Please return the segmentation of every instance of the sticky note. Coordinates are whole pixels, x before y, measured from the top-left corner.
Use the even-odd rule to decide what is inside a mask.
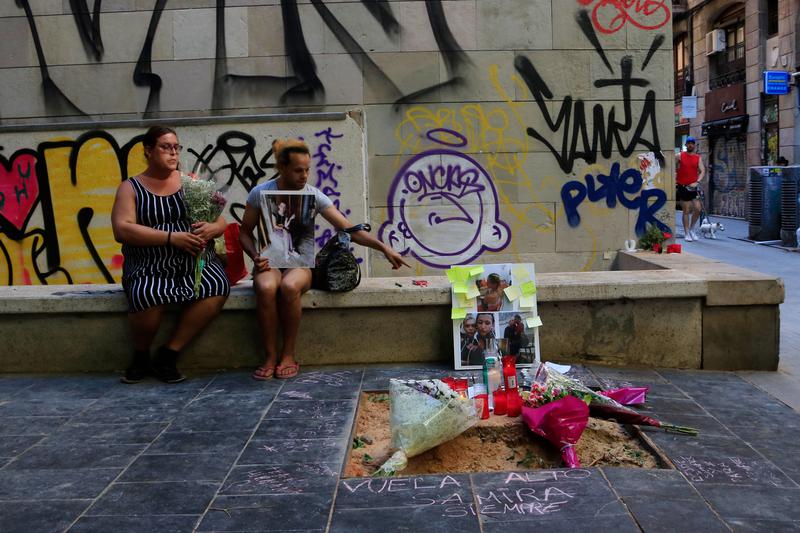
[[[540,316],[535,316],[537,317],[529,317],[526,319],[526,323],[528,327],[538,327],[543,325]]]
[[[455,293],[466,293],[468,289],[467,284],[465,281],[457,281],[453,283],[453,289]]]
[[[480,291],[474,283],[469,283],[467,286],[466,297],[470,299],[476,298],[476,297],[480,295]]]
[[[457,281],[458,280],[457,276],[457,272],[455,268],[451,268],[446,271],[446,274],[450,282],[453,283]]]
[[[505,288],[504,291],[509,300],[513,302],[521,296],[520,288],[516,285],[512,285]]]
[[[466,308],[467,309],[476,309],[476,302],[474,298],[469,298],[466,294],[456,293],[453,304],[454,307]]]
[[[466,317],[467,311],[466,309],[462,308],[452,308],[451,313],[451,319],[462,319]]]
[[[478,276],[484,272],[484,267],[481,265],[476,265],[478,266],[471,267],[469,271],[469,276],[472,277]]]
[[[519,283],[530,278],[530,274],[528,270],[524,267],[520,265],[515,265],[512,270],[512,273],[517,282]]]
[[[522,308],[530,308],[534,307],[535,303],[535,298],[532,294],[531,296],[521,296],[519,302],[519,307]]]
[[[460,266],[458,267],[453,267],[455,271],[457,281],[465,281],[469,279],[469,275],[470,267],[464,267]]]
[[[534,281],[527,281],[520,286],[521,291],[523,296],[530,296],[536,293],[537,291]]]

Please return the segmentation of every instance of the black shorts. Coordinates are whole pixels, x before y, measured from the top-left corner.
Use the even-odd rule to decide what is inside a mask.
[[[694,200],[698,198],[698,192],[696,188],[688,188],[684,185],[676,184],[676,201],[690,201]]]

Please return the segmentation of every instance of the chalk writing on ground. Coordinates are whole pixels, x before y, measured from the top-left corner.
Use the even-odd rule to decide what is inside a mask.
[[[714,459],[691,456],[680,456],[674,460],[676,466],[690,481],[695,482],[737,484],[764,484],[779,487],[792,486],[788,479],[780,475],[776,468],[764,461],[737,457],[727,457],[720,459]]]

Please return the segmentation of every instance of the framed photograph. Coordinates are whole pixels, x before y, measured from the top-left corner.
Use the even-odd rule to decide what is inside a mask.
[[[259,224],[261,247],[260,256],[268,258],[271,268],[313,268],[315,263],[315,244],[314,235],[316,210],[314,192],[296,191],[264,190],[260,195],[261,218]]]
[[[517,355],[517,366],[529,366],[540,360],[538,327],[541,323],[538,315],[534,264],[501,264],[459,267],[469,270],[477,266],[482,272],[466,279],[467,293],[456,292],[455,283],[452,294],[454,309],[466,310],[466,317],[453,319],[454,360],[456,369],[482,369],[487,350],[496,349],[500,355]],[[464,291],[463,278],[460,278],[461,290]]]

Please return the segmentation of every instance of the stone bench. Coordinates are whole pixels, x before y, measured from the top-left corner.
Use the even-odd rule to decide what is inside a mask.
[[[539,312],[545,325],[540,330],[541,353],[544,359],[572,362],[581,361],[612,365],[686,368],[775,370],[778,361],[779,321],[778,305],[784,300],[783,284],[778,279],[688,254],[619,253],[616,271],[600,272],[539,273],[537,277]],[[352,364],[453,361],[453,347],[449,284],[444,276],[426,276],[427,287],[413,286],[411,278],[365,278],[356,290],[341,295],[311,290],[303,298],[304,315],[300,333],[298,358],[302,364]],[[119,285],[0,287],[0,334],[3,340],[0,372],[68,372],[121,370],[127,364],[131,350],[125,315],[128,304]],[[261,361],[262,351],[255,316],[255,303],[250,281],[235,285],[220,317],[184,352],[181,369],[213,369],[256,366]],[[157,343],[173,328],[176,312],[169,312]]]

